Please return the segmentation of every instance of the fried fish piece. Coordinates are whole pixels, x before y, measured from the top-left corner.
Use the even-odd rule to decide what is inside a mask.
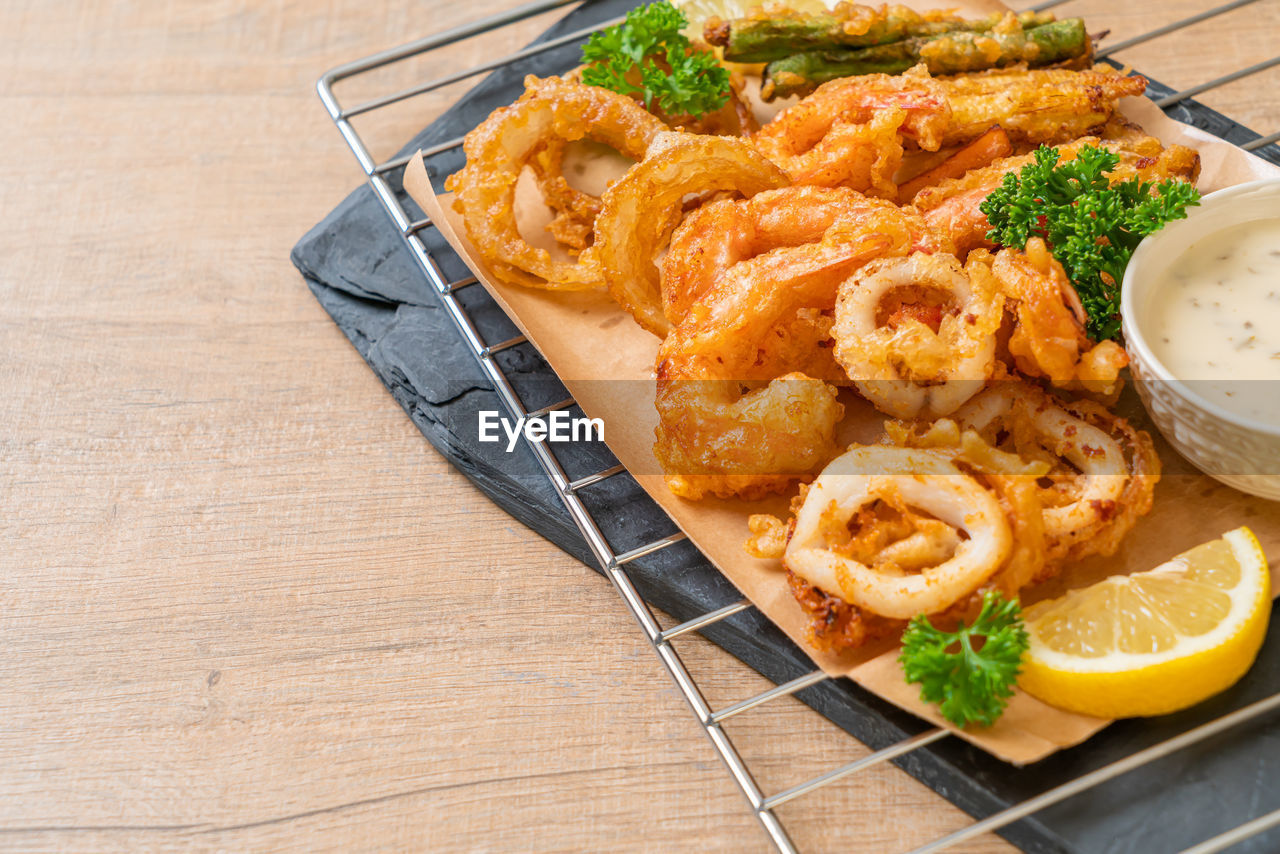
[[[1015,141],[1034,143],[1059,143],[1096,132],[1109,121],[1120,98],[1143,95],[1148,80],[1138,75],[1125,76],[1112,67],[1099,65],[1090,70],[1076,71],[1061,69],[1008,69],[959,75],[938,80],[951,107],[952,122],[944,140],[945,145],[962,144],[978,137],[995,125],[1003,127]]]

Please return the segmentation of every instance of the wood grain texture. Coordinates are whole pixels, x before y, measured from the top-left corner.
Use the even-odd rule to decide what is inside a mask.
[[[447,2],[28,0],[0,8],[0,212],[0,643],[0,850],[766,850],[766,840],[609,585],[500,513],[431,450],[307,291],[286,257],[295,239],[357,183],[357,169],[314,97],[313,80],[329,66],[514,5],[510,0]],[[966,817],[898,770],[886,766],[785,806],[781,814],[801,847],[817,851],[898,851],[964,825]],[[737,718],[729,729],[768,792],[788,786],[867,751],[789,698]],[[1280,27],[1280,2],[1267,0],[1121,57],[1178,87],[1266,58]],[[352,83],[343,98],[378,94],[524,44],[555,17],[550,15]],[[715,647],[692,637],[680,647],[716,707],[763,690],[765,682]],[[1207,103],[1267,133],[1280,112],[1278,69],[1203,97]],[[1122,38],[1207,5],[1191,0],[1071,4]],[[364,119],[359,126],[385,154],[454,100],[457,86]],[[962,850],[1008,851],[994,838]]]

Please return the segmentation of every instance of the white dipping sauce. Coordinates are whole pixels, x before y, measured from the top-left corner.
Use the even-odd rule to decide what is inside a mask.
[[[1187,381],[1191,391],[1225,409],[1272,425],[1280,425],[1280,217],[1245,222],[1205,236],[1189,245],[1152,288],[1151,331],[1146,336],[1156,358],[1179,380]]]

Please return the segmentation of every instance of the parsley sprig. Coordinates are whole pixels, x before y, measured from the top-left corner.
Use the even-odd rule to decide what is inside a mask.
[[[1119,164],[1118,154],[1101,147],[1083,146],[1074,160],[1059,164],[1058,150],[1043,146],[1034,152],[1035,161],[1023,167],[1019,174],[1006,174],[1002,185],[980,205],[992,226],[987,239],[1004,246],[1023,248],[1031,237],[1043,237],[1075,286],[1088,315],[1087,332],[1095,340],[1115,338],[1120,332],[1119,295],[1124,270],[1140,240],[1172,221],[1186,217],[1186,208],[1199,203],[1200,193],[1189,183],[1170,179],[1154,184],[1135,177],[1111,186],[1106,174]]]
[[[912,619],[902,637],[902,649],[899,659],[908,683],[920,683],[922,700],[935,704],[946,719],[961,727],[971,722],[991,726],[1002,714],[1019,675],[1022,657],[1029,644],[1017,600],[1005,600],[997,591],[984,594],[982,608],[970,627],[961,622],[956,632],[945,632],[933,627],[923,613]],[[980,637],[980,648],[975,648]]]
[[[639,94],[649,110],[655,105],[669,116],[698,116],[722,108],[729,96],[729,72],[709,53],[691,50],[691,43],[680,31],[688,24],[685,15],[668,2],[657,2],[630,10],[623,23],[593,34],[582,50],[582,60],[586,65],[582,75],[583,82],[628,95]]]

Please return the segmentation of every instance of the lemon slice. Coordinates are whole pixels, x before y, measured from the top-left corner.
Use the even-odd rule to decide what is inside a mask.
[[[1243,676],[1255,659],[1266,632],[1271,608],[1270,576],[1261,545],[1246,526],[1187,551],[1155,569],[1126,576],[1116,576],[1029,608],[1024,615],[1031,642],[1019,683],[1023,689],[1053,706],[1101,717],[1155,716],[1186,708],[1228,688]]]

